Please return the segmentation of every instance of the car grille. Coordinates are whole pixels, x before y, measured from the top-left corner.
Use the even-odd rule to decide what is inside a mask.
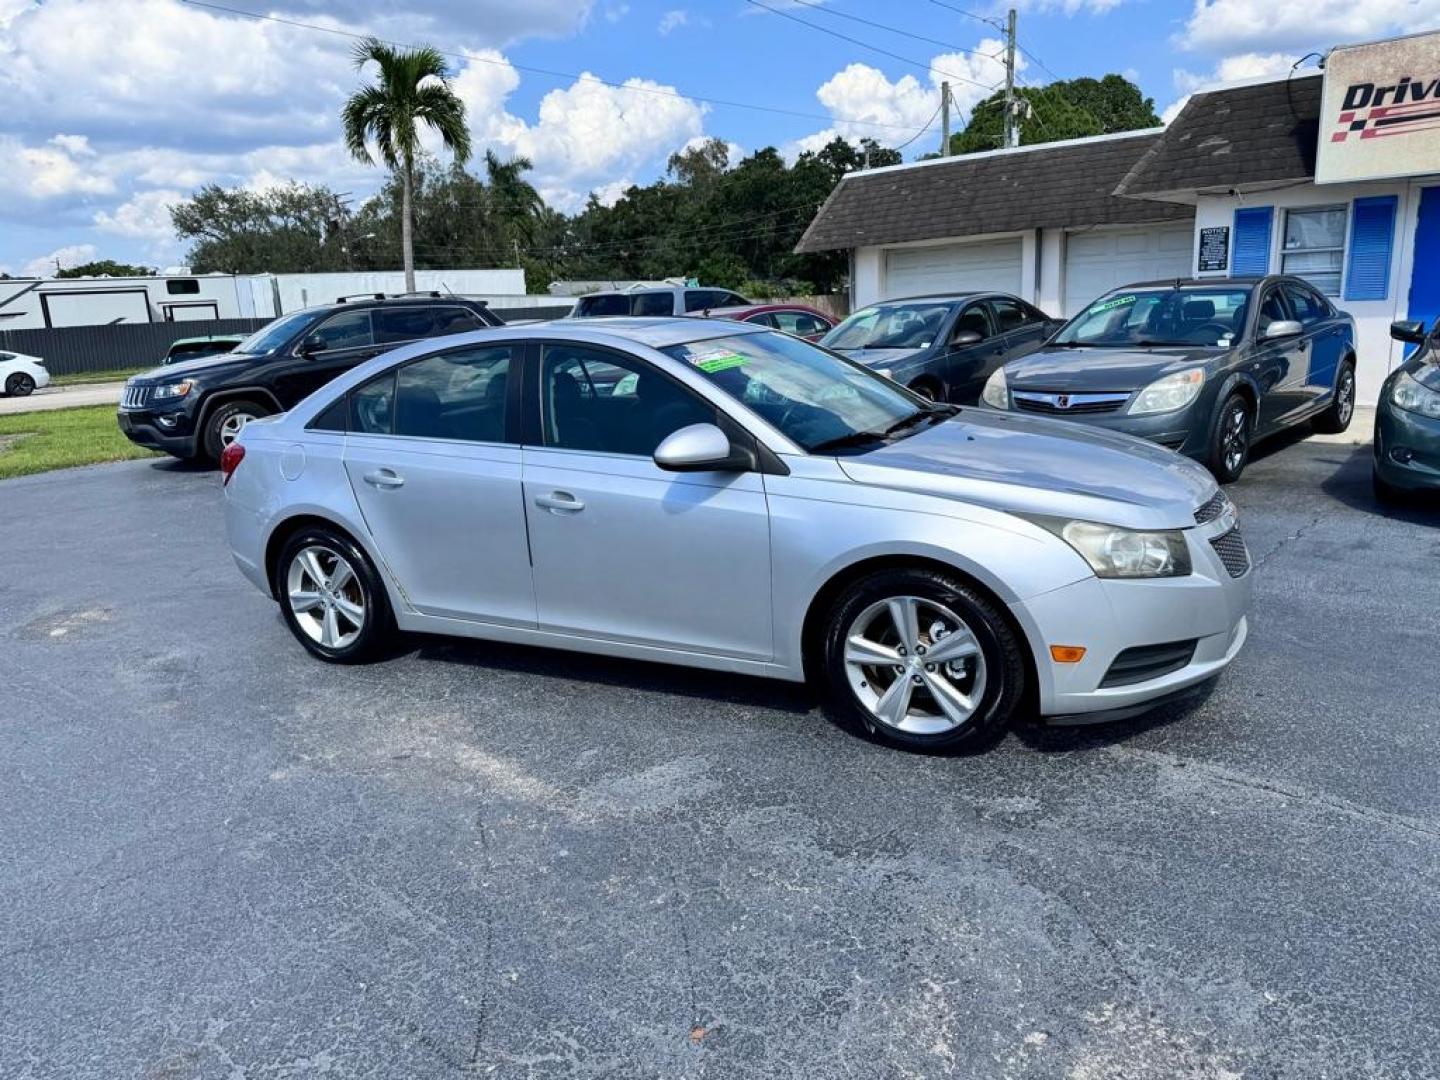
[[[1194,519],[1197,524],[1206,524],[1219,518],[1226,511],[1230,501],[1223,491],[1218,490],[1214,496],[1194,511]]]
[[[1061,416],[1115,412],[1127,402],[1130,395],[1126,393],[1060,393],[1021,391],[1014,391],[1012,395],[1016,409],[1030,412]]]
[[[1248,571],[1251,564],[1247,548],[1238,529],[1233,529],[1220,536],[1213,538],[1210,542],[1219,556],[1227,572],[1233,577],[1240,577]]]
[[[138,409],[149,403],[152,388],[144,385],[133,385],[127,384],[124,388],[120,405],[124,409]]]
[[[1150,680],[1183,668],[1191,662],[1197,643],[1196,638],[1184,641],[1135,647],[1124,650],[1115,659],[1100,684],[1101,687],[1113,687],[1130,685]]]

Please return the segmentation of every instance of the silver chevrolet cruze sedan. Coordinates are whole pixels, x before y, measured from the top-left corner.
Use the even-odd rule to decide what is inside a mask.
[[[298,642],[322,660],[347,663],[370,656],[393,629],[540,645],[820,684],[841,718],[893,745],[927,750],[968,744],[1005,726],[1019,709],[1048,716],[1133,710],[1215,675],[1236,656],[1246,638],[1251,564],[1230,503],[1203,467],[1138,439],[1044,418],[935,405],[854,363],[793,336],[728,321],[626,318],[502,328],[417,343],[358,366],[284,415],[250,423],[222,460],[230,544],[242,572],[279,605]]]

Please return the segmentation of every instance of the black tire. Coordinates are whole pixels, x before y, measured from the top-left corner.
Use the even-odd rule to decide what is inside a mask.
[[[1252,409],[1247,399],[1240,393],[1230,393],[1216,412],[1212,425],[1205,464],[1221,484],[1233,483],[1239,479],[1248,460],[1253,429]]]
[[[201,443],[204,457],[217,462],[227,442],[227,426],[232,425],[237,418],[258,419],[270,414],[271,410],[259,402],[248,400],[237,400],[224,403],[212,410],[204,423]]]
[[[1025,644],[989,599],[958,577],[925,568],[882,570],[855,581],[838,596],[827,616],[816,673],[839,722],[888,745],[912,751],[932,752],[985,747],[1006,730],[1024,693],[1027,669],[1023,653]],[[852,669],[845,659],[847,644],[857,621],[892,598],[914,598],[924,605],[918,621],[922,654],[926,645],[934,650],[942,639],[924,621],[935,614],[931,604],[949,611],[968,627],[983,659],[983,669],[970,660],[940,665],[947,672],[959,665],[964,673],[945,680],[957,688],[975,690],[977,679],[984,678],[977,703],[967,720],[945,730],[930,732],[908,731],[884,722],[860,696],[863,691],[884,699],[880,680],[930,679],[919,670],[934,671],[937,665],[920,662],[915,675],[896,675],[888,663]],[[914,707],[932,713],[935,722],[945,723],[927,681],[908,691]],[[911,722],[908,712],[901,720]]]
[[[1332,402],[1329,407],[1312,421],[1314,430],[1323,434],[1339,434],[1347,430],[1354,415],[1356,388],[1354,360],[1346,360],[1338,371]]]
[[[284,619],[295,638],[313,655],[329,663],[351,664],[364,662],[379,656],[394,635],[394,623],[385,588],[369,558],[356,543],[339,530],[317,526],[300,529],[283,544],[275,569],[276,592]],[[298,575],[301,593],[323,593],[327,590],[306,588],[313,576],[304,568],[308,554],[322,552],[347,564],[352,574],[334,591],[334,596],[363,606],[363,619],[360,626],[337,605],[335,609],[336,626],[340,635],[333,644],[322,641],[327,615],[323,598],[317,615],[314,609],[301,613],[292,599],[292,574]],[[320,553],[319,564],[333,582],[338,563]]]
[[[30,395],[36,388],[34,379],[28,373],[22,372],[15,372],[6,379],[5,386],[5,392],[7,396],[16,397],[25,397]]]

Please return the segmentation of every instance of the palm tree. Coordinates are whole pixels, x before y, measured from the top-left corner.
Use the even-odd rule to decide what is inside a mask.
[[[443,56],[431,46],[408,50],[394,48],[372,37],[355,45],[354,60],[357,71],[372,61],[379,65],[379,83],[361,88],[348,99],[342,114],[346,147],[361,163],[374,164],[368,144],[373,141],[384,164],[400,175],[402,192],[402,250],[407,292],[415,290],[412,209],[414,160],[420,150],[419,129],[423,123],[435,131],[458,163],[469,159],[471,148],[464,103],[453,93]]]
[[[485,155],[490,201],[501,230],[509,241],[521,240],[528,245],[534,240],[536,226],[545,208],[544,200],[523,175],[532,168],[531,160],[520,155],[504,163],[488,148]]]

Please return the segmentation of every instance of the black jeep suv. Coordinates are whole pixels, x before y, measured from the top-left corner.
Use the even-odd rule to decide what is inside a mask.
[[[215,459],[249,420],[287,410],[335,377],[370,358],[416,340],[504,325],[481,301],[433,294],[392,297],[373,294],[286,314],[263,327],[229,353],[154,369],[127,380],[118,413],[119,428],[136,444],[187,459]]]

